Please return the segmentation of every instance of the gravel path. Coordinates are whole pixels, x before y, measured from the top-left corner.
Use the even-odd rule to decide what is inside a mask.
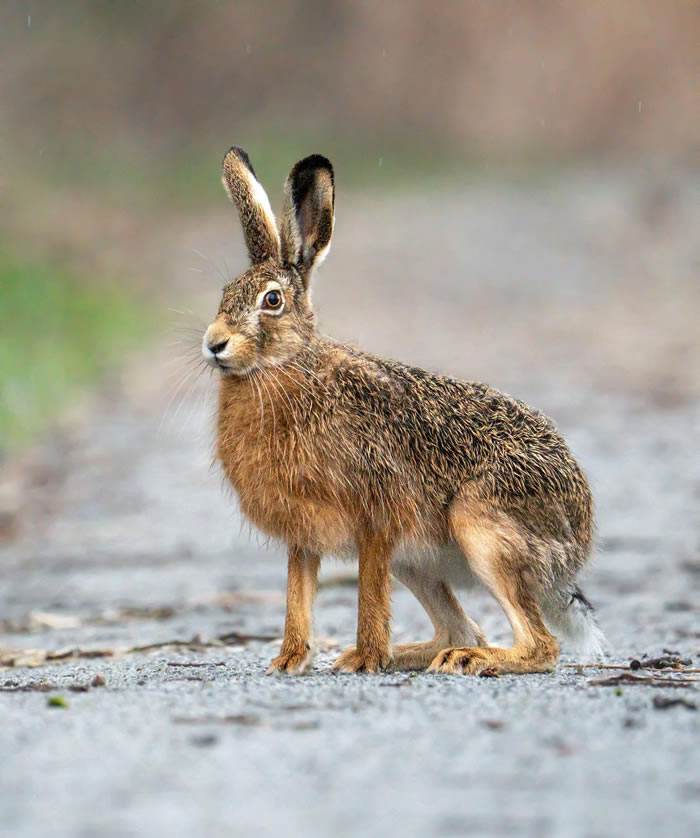
[[[284,618],[285,556],[248,533],[210,463],[211,383],[201,378],[168,405],[185,367],[178,350],[166,346],[139,360],[60,432],[5,468],[0,485],[0,751],[0,833],[14,836],[361,835],[596,836],[691,835],[700,829],[697,684],[678,670],[633,672],[656,682],[594,685],[620,672],[575,669],[567,655],[555,674],[481,679],[419,675],[331,676],[328,669],[338,649],[353,641],[356,591],[351,567],[328,563],[315,614],[323,651],[311,676],[284,680],[261,675],[278,646]],[[700,669],[698,510],[700,491],[698,448],[700,345],[696,326],[699,209],[681,179],[652,184],[630,174],[623,179],[600,175],[518,187],[479,185],[461,191],[341,200],[334,250],[318,281],[317,298],[325,330],[369,349],[491,383],[532,402],[554,417],[590,476],[597,503],[601,550],[585,581],[617,663],[674,653]],[[220,279],[193,247],[219,267],[242,259],[232,218],[223,216],[193,221],[184,232],[164,234],[154,248],[175,262],[167,282],[205,319],[215,310]],[[396,641],[427,638],[428,618],[398,582],[394,596],[394,637]],[[493,601],[478,592],[461,598],[493,642],[508,642],[507,624]],[[58,696],[69,706],[48,706]]]

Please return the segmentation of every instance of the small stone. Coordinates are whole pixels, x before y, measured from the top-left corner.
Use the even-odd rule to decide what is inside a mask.
[[[199,747],[209,747],[214,745],[218,743],[218,738],[213,734],[203,734],[191,738],[191,743]]]
[[[102,687],[106,686],[107,682],[106,677],[101,673],[96,673],[93,677],[91,684],[92,687]]]

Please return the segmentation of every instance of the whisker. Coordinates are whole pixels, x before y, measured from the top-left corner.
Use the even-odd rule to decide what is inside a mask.
[[[190,369],[178,382],[164,411],[158,426],[157,432],[159,435],[162,430],[166,417],[175,399],[180,393],[188,380],[191,377],[194,370]]]
[[[271,367],[267,367],[266,370],[272,377],[277,383],[282,393],[286,399],[290,407],[290,411],[294,419],[295,410],[294,406],[283,384],[282,384],[274,373],[272,373]]]
[[[277,370],[288,378],[291,382],[299,387],[313,397],[315,395],[313,391],[309,385],[304,383],[297,378],[294,378],[287,369],[284,368],[284,366],[278,365],[272,364]]]
[[[205,387],[200,387],[199,397],[194,399],[187,419],[182,428],[186,430],[189,426],[195,413],[199,411],[207,395],[207,391]],[[194,386],[199,382],[206,366],[202,358],[202,364],[198,366],[194,382]]]
[[[202,259],[211,265],[224,281],[227,282],[228,280],[227,276],[223,273],[221,268],[209,257],[197,249],[193,248],[193,252]]]
[[[273,415],[273,438],[276,438],[276,413],[273,401],[266,383],[265,384],[264,376],[261,375],[260,379],[260,383],[265,389],[268,399],[270,403]]]
[[[258,441],[261,438],[263,430],[264,408],[261,392],[259,387],[254,377],[250,376],[250,380],[256,388],[260,404],[260,424],[258,436]]]

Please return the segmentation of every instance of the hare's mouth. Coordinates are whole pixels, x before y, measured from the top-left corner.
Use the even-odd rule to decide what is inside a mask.
[[[250,365],[232,364],[220,359],[216,359],[212,365],[214,369],[218,369],[222,377],[228,377],[243,378],[248,376],[255,372],[257,368],[255,365]]]

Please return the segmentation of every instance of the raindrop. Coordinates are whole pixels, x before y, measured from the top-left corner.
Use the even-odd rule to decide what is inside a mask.
[[[642,111],[642,102],[643,101],[639,100],[638,105],[638,112],[641,113]]]
[[[31,15],[28,15],[27,18],[27,28],[30,28],[31,26]]]
[[[383,157],[379,157],[378,162],[378,167],[382,167],[383,165]]]

